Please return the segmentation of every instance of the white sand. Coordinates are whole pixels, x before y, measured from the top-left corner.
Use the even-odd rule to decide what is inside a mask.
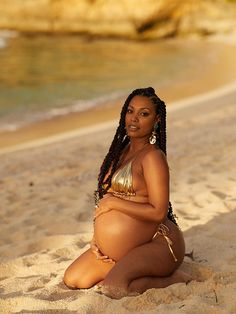
[[[171,200],[186,240],[187,252],[193,251],[194,262],[187,256],[182,267],[204,281],[187,284],[176,284],[164,289],[151,289],[137,297],[127,297],[120,300],[113,300],[94,293],[93,289],[70,291],[61,283],[64,269],[79,255],[88,248],[92,234],[93,192],[99,167],[114,133],[113,122],[87,134],[74,134],[53,142],[36,143],[28,148],[0,155],[0,200],[0,257],[0,313],[158,313],[236,313],[235,297],[236,291],[236,233],[235,229],[236,215],[235,207],[236,177],[236,110],[236,89],[230,89],[219,93],[180,105],[170,106],[168,110],[168,159],[171,170]]]

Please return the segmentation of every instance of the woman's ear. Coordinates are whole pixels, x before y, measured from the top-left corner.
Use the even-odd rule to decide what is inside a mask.
[[[160,115],[158,115],[160,114],[156,115],[155,122],[158,123],[160,122]]]

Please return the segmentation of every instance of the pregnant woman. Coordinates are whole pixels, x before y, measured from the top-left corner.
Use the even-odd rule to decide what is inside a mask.
[[[96,192],[96,200],[94,224],[94,235],[91,243],[91,247],[74,261],[65,272],[64,279],[65,284],[71,289],[88,288],[96,285],[95,291],[117,299],[127,295],[132,295],[143,292],[151,288],[161,288],[179,282],[188,282],[190,277],[178,269],[183,260],[185,252],[185,246],[183,236],[176,222],[169,199],[169,172],[166,157],[166,113],[165,104],[155,93],[154,89],[150,87],[135,90],[128,96],[121,111],[120,122],[108,153],[103,161],[98,178],[98,188]]]

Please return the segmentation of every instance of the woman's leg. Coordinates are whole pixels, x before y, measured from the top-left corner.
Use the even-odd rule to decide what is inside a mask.
[[[115,264],[104,262],[101,260],[97,260],[95,254],[89,248],[73,262],[66,270],[64,276],[64,282],[69,288],[73,289],[86,288],[90,288],[98,282],[104,279],[108,273],[112,268]]]
[[[159,236],[153,240],[153,241],[135,248],[115,264],[104,280],[100,283],[101,287],[101,292],[113,298],[119,298],[134,292],[142,293],[143,292],[150,288],[158,288],[165,287],[171,284],[179,282],[185,282],[190,280],[189,276],[182,272],[176,270],[183,261],[185,250],[183,238],[181,232],[173,232],[172,236],[169,237],[174,243],[172,247],[177,260],[176,262],[167,244],[166,240],[163,236]]]
[[[177,269],[174,273],[169,276],[165,277],[143,277],[135,279],[129,284],[128,289],[128,294],[132,294],[131,295],[136,293],[140,294],[151,288],[164,288],[170,285],[177,283],[183,282],[187,283],[191,281],[193,278],[189,275],[186,273],[182,271]]]

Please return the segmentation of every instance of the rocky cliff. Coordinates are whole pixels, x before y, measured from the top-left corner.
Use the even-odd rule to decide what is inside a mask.
[[[10,29],[24,32],[73,33],[87,34],[93,36],[105,36],[138,39],[144,39],[161,38],[192,33],[196,33],[202,35],[223,32],[228,32],[236,28],[236,4],[232,2],[224,0],[129,0],[20,0],[0,0],[0,29]]]

